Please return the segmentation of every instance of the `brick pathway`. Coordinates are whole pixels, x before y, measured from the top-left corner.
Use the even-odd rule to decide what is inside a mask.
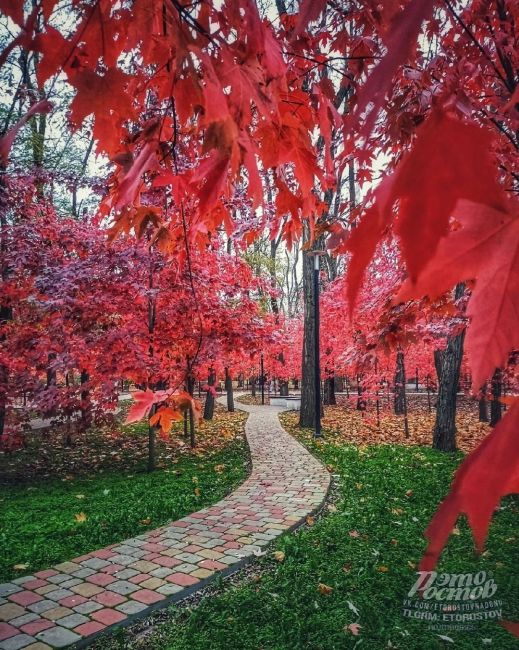
[[[133,618],[146,616],[152,610],[169,604],[202,587],[215,576],[235,571],[277,536],[295,527],[323,503],[329,484],[329,475],[322,465],[286,432],[279,423],[277,407],[238,405],[250,414],[245,428],[253,462],[252,474],[239,488],[218,503],[161,528],[25,577],[0,585],[0,650],[44,650],[66,647],[73,643],[82,648],[113,626],[128,624]]]

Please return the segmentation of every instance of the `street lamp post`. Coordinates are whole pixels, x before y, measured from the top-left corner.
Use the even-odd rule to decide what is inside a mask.
[[[264,358],[263,353],[261,353],[260,358],[261,381],[261,402],[263,406],[264,404]]]
[[[314,438],[318,438],[322,437],[321,426],[321,383],[320,360],[320,325],[319,292],[320,264],[320,258],[325,252],[316,250],[311,253],[314,259],[314,273],[313,278],[314,292],[314,322],[315,326],[314,333],[314,351],[315,361],[314,365],[315,373],[314,377],[315,399],[315,427]]]

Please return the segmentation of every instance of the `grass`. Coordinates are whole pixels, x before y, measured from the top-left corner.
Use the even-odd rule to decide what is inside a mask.
[[[175,431],[170,441],[158,441],[158,470],[150,474],[145,472],[147,426],[141,423],[117,429],[117,439],[123,444],[115,445],[114,438],[101,430],[92,430],[85,446],[77,445],[68,452],[58,445],[53,452],[40,442],[33,440],[26,451],[1,459],[4,483],[0,498],[0,582],[45,568],[168,523],[219,500],[244,480],[247,473],[248,453],[243,435],[244,413],[228,414],[219,409],[212,423],[205,423],[199,433],[201,445],[193,452]],[[48,454],[47,464],[31,462],[38,449],[45,449]],[[43,478],[43,471],[54,473],[54,478]],[[27,472],[23,481],[18,477],[25,466]]]
[[[204,599],[197,608],[171,610],[167,622],[156,626],[150,633],[134,641],[124,632],[99,643],[96,647],[111,650],[131,647],[158,650],[312,650],[367,649],[433,650],[452,647],[469,650],[486,647],[510,650],[519,646],[519,641],[494,623],[479,623],[472,632],[428,630],[428,623],[403,618],[403,601],[416,579],[415,567],[425,548],[423,531],[438,503],[446,493],[462,454],[444,454],[428,448],[393,445],[361,446],[343,442],[329,432],[323,443],[313,443],[309,432],[296,430],[294,414],[282,414],[285,426],[298,436],[329,468],[335,476],[335,498],[326,515],[298,532],[279,538],[274,549],[284,551],[285,559],[277,563],[271,555],[259,560],[255,577],[245,577],[238,586],[223,586],[219,595]],[[519,558],[517,540],[518,501],[511,498],[504,501],[493,522],[486,552],[479,558],[475,557],[470,533],[464,522],[460,523],[442,558],[440,570],[451,573],[486,571],[497,581],[498,589],[494,597],[503,600],[503,617],[517,620],[519,616]],[[360,625],[357,637],[349,626],[355,623]],[[440,633],[454,642],[442,639]]]

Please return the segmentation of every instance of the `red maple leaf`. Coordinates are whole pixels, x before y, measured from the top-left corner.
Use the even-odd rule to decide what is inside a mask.
[[[465,342],[475,389],[479,388],[495,369],[505,365],[510,351],[519,348],[519,332],[517,328],[519,317],[519,306],[516,299],[519,294],[519,217],[510,213],[492,209],[488,206],[461,200],[453,214],[461,227],[451,233],[441,241],[435,256],[413,285],[409,280],[403,287],[396,299],[402,300],[425,295],[435,297],[445,292],[461,281],[475,279],[475,285],[468,305],[467,314],[471,319]]]
[[[519,492],[519,404],[516,403],[481,444],[464,461],[458,470],[449,493],[434,516],[426,531],[429,544],[420,566],[421,570],[428,571],[434,568],[453,528],[460,514],[465,513],[468,519],[478,550],[482,551],[493,513],[502,497],[509,494]]]

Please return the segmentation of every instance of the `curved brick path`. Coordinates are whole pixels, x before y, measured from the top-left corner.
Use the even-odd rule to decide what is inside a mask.
[[[322,465],[282,428],[277,417],[278,407],[259,407],[239,404],[239,408],[250,413],[245,427],[254,467],[250,477],[236,490],[218,503],[161,528],[25,577],[0,585],[0,650],[46,650],[75,644],[79,647],[88,645],[95,637],[113,626],[128,624],[133,618],[145,616],[152,610],[180,599],[203,586],[216,575],[227,574],[239,568],[278,535],[295,527],[323,503],[329,484],[329,475]]]

